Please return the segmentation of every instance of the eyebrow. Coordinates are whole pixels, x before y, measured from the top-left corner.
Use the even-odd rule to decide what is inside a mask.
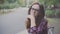
[[[36,9],[35,7],[34,9]],[[38,8],[37,10],[39,10]],[[32,6],[32,8],[33,8],[33,7]]]

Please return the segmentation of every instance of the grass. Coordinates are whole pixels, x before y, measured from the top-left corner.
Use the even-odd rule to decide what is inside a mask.
[[[60,18],[47,18],[48,22],[49,27],[50,26],[54,26],[54,34],[59,34],[60,32]]]

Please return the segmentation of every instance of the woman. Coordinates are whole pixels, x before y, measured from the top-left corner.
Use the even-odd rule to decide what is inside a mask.
[[[44,8],[42,4],[37,3],[33,3],[31,7],[30,7],[28,12],[28,16],[26,20],[26,24],[25,22],[26,26],[27,31],[28,29],[28,34],[47,34],[48,30],[47,32],[47,20],[44,18],[45,14]]]

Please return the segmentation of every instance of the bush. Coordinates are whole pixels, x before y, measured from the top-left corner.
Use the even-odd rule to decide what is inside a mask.
[[[56,11],[55,14],[56,17],[59,18],[60,18],[60,11]]]
[[[15,8],[21,6],[16,2],[14,3],[8,3],[0,4],[0,9],[10,9]]]
[[[46,17],[50,17],[51,18],[55,17],[55,11],[53,10],[46,10],[45,15],[46,13]]]

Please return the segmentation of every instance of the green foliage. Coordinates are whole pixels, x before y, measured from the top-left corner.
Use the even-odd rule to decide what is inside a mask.
[[[25,7],[25,5],[23,1],[24,0],[4,0],[3,4],[0,3],[0,9],[9,9],[19,7]]]
[[[40,0],[38,1],[42,4],[44,4],[45,0]]]
[[[8,3],[0,4],[0,9],[11,9],[17,7],[19,7],[19,5],[16,1],[15,3]]]
[[[60,9],[59,11],[51,10],[46,10],[45,15],[46,13],[46,17],[53,18],[60,18]]]
[[[12,3],[16,2],[16,0],[6,0],[10,3]]]
[[[53,10],[46,10],[45,15],[46,13],[46,17],[51,17],[49,18],[55,17],[55,11]]]
[[[4,3],[4,0],[0,0],[0,4]]]
[[[21,7],[25,7],[25,3],[24,0],[17,0],[17,1],[20,6]]]
[[[45,3],[46,1],[46,5],[51,5],[56,3],[56,0],[46,0]]]
[[[56,11],[55,14],[56,17],[60,18],[60,11]]]
[[[59,5],[60,4],[60,0],[39,0],[39,2],[43,4],[43,2],[46,8],[46,12],[45,13],[47,17],[52,17],[50,18],[55,17],[60,17],[60,11],[50,10],[48,10],[52,7],[49,6],[53,5],[57,5],[58,4]],[[48,9],[48,7],[49,7],[49,8]]]

